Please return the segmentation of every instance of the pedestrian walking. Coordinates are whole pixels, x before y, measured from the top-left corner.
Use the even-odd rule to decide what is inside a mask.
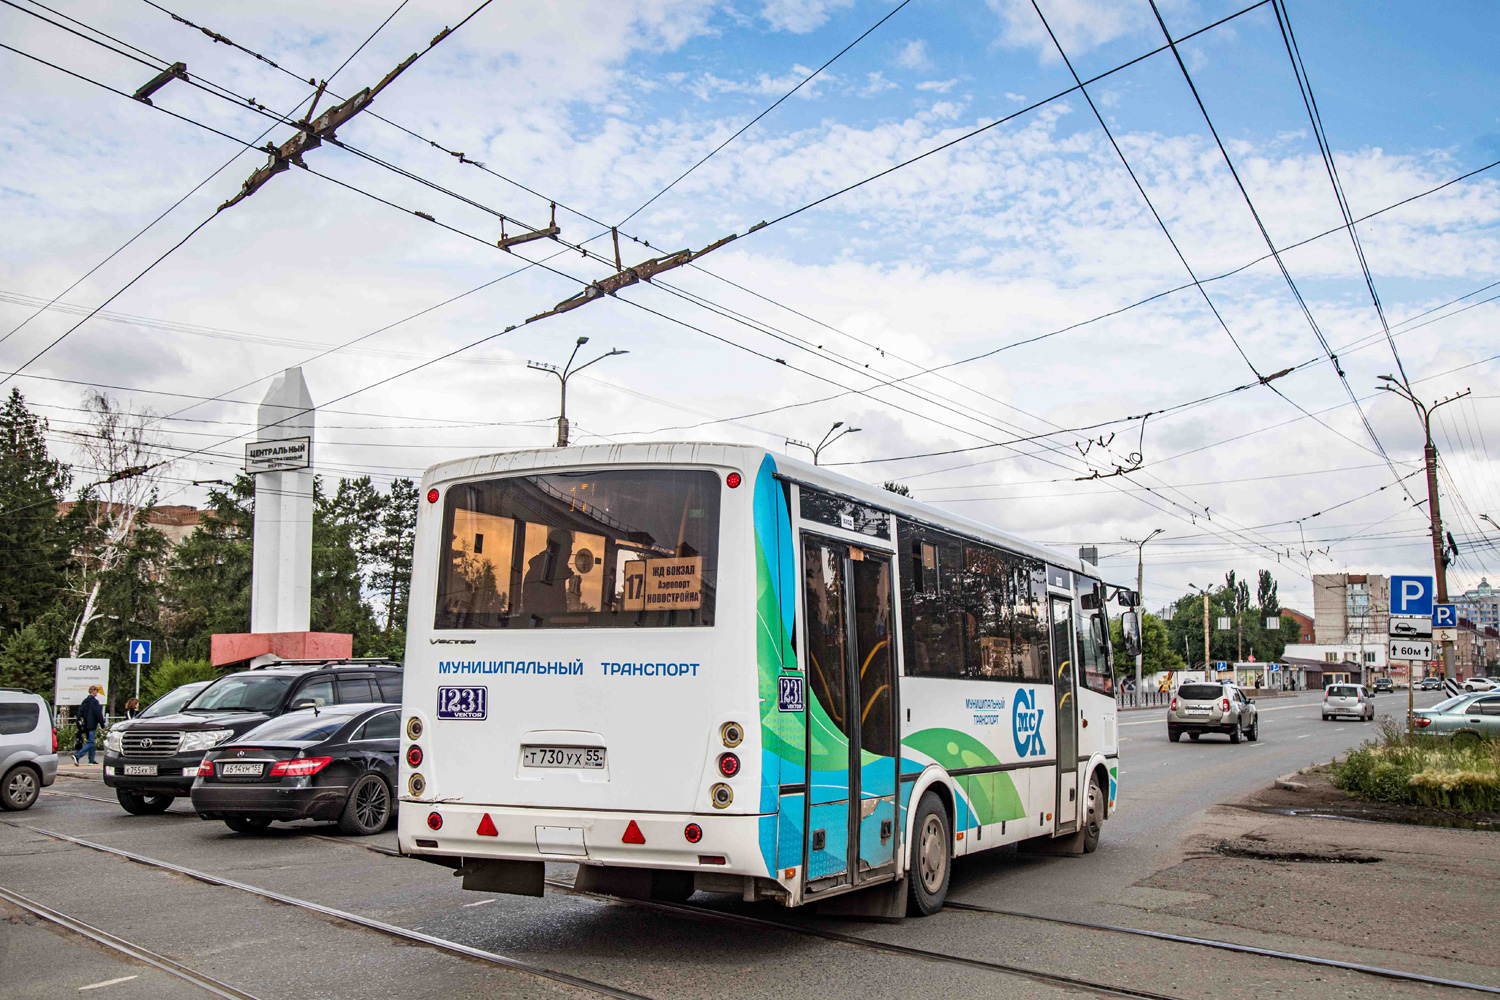
[[[135,719],[140,713],[140,707],[138,698],[132,697],[127,700],[124,707],[125,713],[127,719]]]
[[[95,739],[98,727],[105,723],[105,716],[97,695],[101,693],[98,685],[91,685],[87,696],[79,707],[79,728],[84,737],[84,745],[73,754],[75,763],[79,765],[82,754],[87,753],[90,765],[96,764],[95,753],[96,744]]]

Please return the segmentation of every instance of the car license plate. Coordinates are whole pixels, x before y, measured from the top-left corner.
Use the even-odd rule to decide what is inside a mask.
[[[158,773],[158,765],[124,765],[121,769],[123,774],[127,776],[156,776]]]
[[[522,765],[528,767],[590,769],[601,769],[605,767],[606,749],[600,747],[552,746],[522,746]]]
[[[233,776],[246,776],[261,777],[264,771],[264,764],[260,762],[219,762],[219,774],[226,777]]]

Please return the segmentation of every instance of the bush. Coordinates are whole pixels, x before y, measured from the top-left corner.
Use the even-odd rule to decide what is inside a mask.
[[[142,680],[141,707],[143,708],[181,685],[197,681],[214,680],[220,672],[206,660],[180,659],[167,658]]]
[[[1367,741],[1341,761],[1335,761],[1331,768],[1335,785],[1355,796],[1370,800],[1446,809],[1466,813],[1500,811],[1500,742],[1485,739],[1461,746],[1449,738],[1407,734],[1395,720],[1382,718],[1380,738]]]

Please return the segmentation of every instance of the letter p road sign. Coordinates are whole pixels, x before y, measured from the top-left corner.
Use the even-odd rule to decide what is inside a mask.
[[[1430,576],[1391,576],[1390,581],[1390,602],[1389,613],[1393,615],[1408,615],[1431,617],[1433,612],[1434,594],[1434,578]]]

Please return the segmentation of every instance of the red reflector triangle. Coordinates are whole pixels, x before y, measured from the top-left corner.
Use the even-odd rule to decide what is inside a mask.
[[[645,844],[645,839],[635,820],[631,820],[622,838],[622,843],[633,844]]]
[[[498,831],[490,816],[486,813],[483,817],[477,829],[477,834],[481,836],[488,836],[493,837],[498,836]]]

